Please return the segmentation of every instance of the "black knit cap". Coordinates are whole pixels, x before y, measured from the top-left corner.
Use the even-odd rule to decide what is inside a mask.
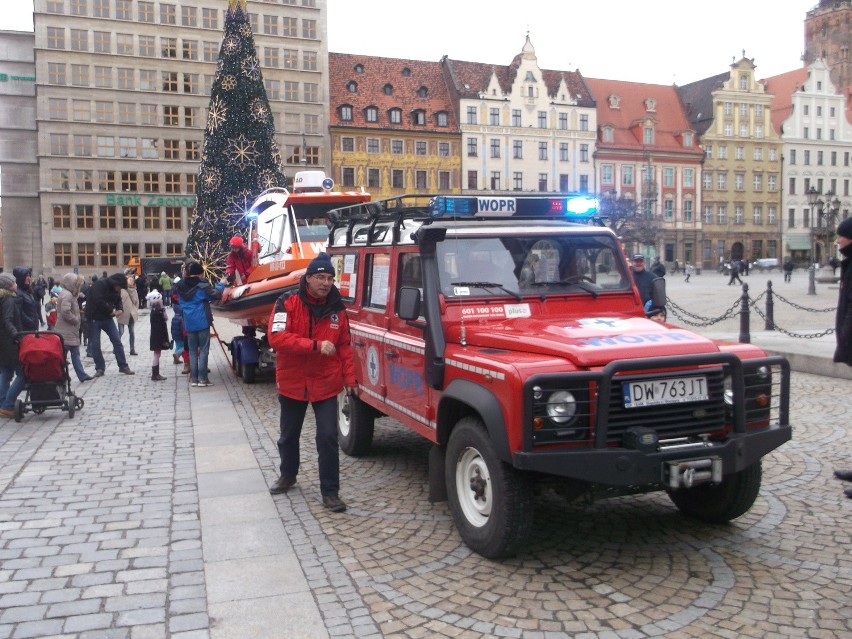
[[[845,219],[840,222],[837,228],[837,235],[848,239],[852,239],[852,217],[850,217]]]
[[[312,275],[318,273],[326,273],[334,275],[335,271],[328,254],[324,252],[320,252],[309,264],[306,271],[306,275]]]

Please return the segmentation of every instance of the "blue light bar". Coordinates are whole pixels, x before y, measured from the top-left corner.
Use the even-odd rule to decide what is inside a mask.
[[[517,196],[513,197],[497,196],[440,196],[433,198],[429,206],[429,212],[432,217],[473,217],[492,218],[521,217],[539,217],[562,218],[574,221],[587,221],[598,211],[598,202],[596,198],[583,194],[576,194],[556,197],[538,196]]]

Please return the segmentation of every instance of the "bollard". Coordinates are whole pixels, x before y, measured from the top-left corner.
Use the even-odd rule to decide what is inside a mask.
[[[750,343],[750,314],[748,288],[748,284],[743,284],[742,287],[743,292],[741,300],[740,321],[739,343]]]
[[[770,279],[767,283],[767,295],[765,319],[765,330],[770,331],[775,331],[774,322],[774,304],[772,286],[772,282]]]
[[[811,263],[808,270],[808,288],[807,295],[816,295],[815,282],[815,264]]]

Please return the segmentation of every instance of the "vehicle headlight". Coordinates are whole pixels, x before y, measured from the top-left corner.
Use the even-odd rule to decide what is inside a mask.
[[[575,418],[577,411],[577,403],[573,394],[568,391],[556,391],[548,399],[546,408],[548,417],[554,422],[558,424],[564,424]]]
[[[728,375],[724,379],[724,401],[727,406],[733,406],[733,390],[732,377]]]
[[[769,378],[770,374],[770,369],[766,366],[761,366],[756,369],[755,373],[759,379],[764,381]]]

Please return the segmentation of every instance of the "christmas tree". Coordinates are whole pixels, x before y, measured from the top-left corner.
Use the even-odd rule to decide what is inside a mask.
[[[265,189],[285,184],[280,152],[274,138],[274,122],[265,89],[244,0],[230,0],[211,96],[197,183],[197,208],[190,225],[186,255],[202,263],[209,278],[217,277],[223,268],[230,238],[235,235],[244,235],[248,222],[245,215],[254,199]]]

